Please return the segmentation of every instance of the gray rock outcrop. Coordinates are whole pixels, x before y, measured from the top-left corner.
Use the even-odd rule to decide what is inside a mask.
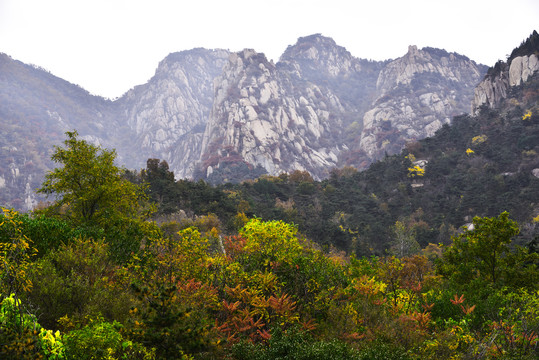
[[[307,170],[320,179],[331,168],[337,166],[339,150],[338,146],[331,146],[330,114],[344,110],[338,98],[326,89],[322,89],[312,83],[306,83],[299,87],[263,55],[251,50],[245,50],[239,53],[230,55],[229,62],[215,82],[215,99],[203,139],[200,165],[202,172],[208,175],[208,166],[213,171],[236,160],[255,166],[261,166],[269,173],[274,175],[295,170]]]
[[[193,176],[194,164],[199,159],[201,140],[213,101],[213,79],[220,74],[230,53],[225,50],[196,49],[172,54],[161,61],[154,75],[147,84],[138,86],[126,93],[118,102],[125,115],[127,124],[136,134],[136,143],[142,153],[141,161],[150,158],[158,158],[168,161],[170,168],[178,178],[187,178]]]
[[[474,97],[472,104],[472,114],[477,114],[481,106],[486,106],[490,108],[495,108],[499,106],[502,101],[506,98],[510,87],[518,86],[527,81],[530,76],[539,71],[539,59],[535,53],[527,56],[519,56],[510,60],[509,65],[504,62],[498,62],[495,67],[491,70],[491,74],[487,75],[475,90]]]
[[[419,49],[415,46],[410,46],[406,55],[387,64],[378,76],[376,93],[377,97],[372,106],[363,117],[363,129],[358,148],[371,160],[378,159],[387,153],[394,153],[400,150],[406,142],[432,136],[444,124],[449,123],[452,117],[466,112],[473,95],[473,89],[485,72],[486,67],[478,64],[464,56],[442,50],[429,48]]]
[[[235,53],[224,50],[195,49],[171,54],[161,61],[154,76],[145,84],[135,87],[115,101],[99,98],[42,70],[15,61],[4,55],[0,56],[0,99],[6,111],[0,113],[1,137],[10,140],[18,150],[14,153],[0,152],[0,188],[8,190],[0,200],[21,208],[30,206],[40,199],[28,198],[27,183],[33,191],[39,186],[45,172],[53,166],[49,160],[52,145],[60,145],[65,131],[77,130],[82,138],[104,147],[117,149],[119,165],[137,169],[144,168],[149,157],[167,161],[176,178],[204,178],[215,182],[235,181],[268,173],[273,175],[296,170],[308,170],[317,180],[326,177],[332,168],[348,165],[364,168],[384,154],[398,153],[407,141],[431,135],[454,115],[466,112],[473,96],[473,89],[487,69],[462,56],[437,49],[411,47],[404,57],[390,61],[372,61],[355,57],[330,38],[316,34],[298,39],[297,43],[288,47],[276,64],[267,60],[263,54],[250,49]],[[536,65],[535,61],[522,59],[514,81],[522,80]],[[11,168],[19,170],[18,176],[12,175]],[[31,146],[24,141],[32,137]]]

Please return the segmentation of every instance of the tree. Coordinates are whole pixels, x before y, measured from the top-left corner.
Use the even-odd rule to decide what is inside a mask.
[[[21,221],[19,220],[15,211],[1,208],[3,215],[0,219],[0,239],[4,241],[0,241],[0,303],[6,298],[13,295],[16,306],[19,314],[18,320],[22,324],[23,308],[19,298],[22,293],[29,292],[32,287],[32,282],[28,275],[28,270],[30,266],[30,260],[36,251],[32,245],[32,241],[21,231]]]
[[[218,305],[216,293],[208,282],[211,263],[207,251],[210,242],[195,228],[189,227],[178,232],[176,237],[149,239],[139,256],[133,258],[129,266],[133,290],[140,302],[139,307],[132,310],[133,324],[129,331],[132,337],[150,348],[155,348],[159,358],[168,359],[181,359],[182,351],[197,352],[206,349],[210,344],[211,335],[209,331],[213,321],[208,317],[208,313],[217,309]]]
[[[77,131],[65,132],[68,138],[64,141],[65,147],[56,147],[51,159],[62,165],[47,174],[44,182],[38,192],[49,194],[56,194],[56,204],[44,210],[44,214],[63,217],[74,225],[79,227],[97,229],[107,241],[112,256],[118,261],[123,262],[139,250],[141,240],[157,230],[155,224],[145,221],[154,211],[155,206],[150,204],[144,190],[144,185],[138,185],[129,181],[122,175],[125,171],[114,164],[116,153],[91,144],[83,140],[77,139]]]
[[[453,239],[453,244],[444,252],[441,271],[461,283],[465,283],[475,278],[479,278],[493,284],[505,283],[507,285],[519,284],[523,282],[519,278],[530,272],[521,267],[533,266],[535,258],[524,249],[517,246],[513,252],[510,247],[511,239],[519,233],[518,224],[509,218],[509,212],[503,212],[497,217],[487,218],[474,217],[473,222],[473,229],[465,231]]]
[[[167,214],[178,210],[179,202],[179,189],[176,185],[173,171],[169,171],[169,165],[165,160],[161,161],[158,159],[147,159],[147,168],[141,172],[141,177],[148,185],[148,192],[151,200],[159,204],[159,212]]]
[[[404,223],[397,220],[393,228],[393,233],[394,237],[393,241],[393,245],[390,249],[392,253],[401,258],[403,257],[412,255],[420,251],[420,247],[418,243],[415,238],[415,229],[411,229],[407,227]]]
[[[142,186],[133,184],[122,177],[122,170],[113,164],[117,155],[114,150],[110,151],[76,138],[78,133],[75,131],[66,133],[68,138],[64,141],[65,147],[56,147],[51,159],[63,166],[48,173],[44,182],[38,192],[49,194],[56,194],[57,198],[55,206],[47,210],[61,213],[76,224],[99,225],[103,227],[119,220],[141,218],[150,213],[143,211],[143,202],[147,199]]]
[[[293,263],[294,259],[300,256],[304,248],[297,237],[297,228],[293,225],[288,224],[282,221],[273,221],[265,222],[256,218],[250,220],[238,233],[246,239],[245,249],[249,256],[249,261],[259,266],[262,264],[266,267],[272,261],[283,263]]]

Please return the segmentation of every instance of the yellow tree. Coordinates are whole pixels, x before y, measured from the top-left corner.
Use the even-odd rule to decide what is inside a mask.
[[[13,293],[17,295],[23,291],[29,291],[32,285],[27,275],[27,270],[30,258],[37,252],[32,246],[32,242],[27,236],[23,234],[20,227],[21,221],[17,219],[17,212],[2,207],[3,215],[0,219],[0,228],[3,235],[7,235],[5,241],[0,242],[0,276],[2,283],[2,295],[8,296]]]
[[[536,271],[527,271],[535,267],[536,254],[530,253],[525,249],[517,246],[513,249],[510,247],[511,239],[519,233],[519,228],[517,223],[509,218],[508,212],[504,212],[497,217],[487,218],[474,217],[472,230],[466,230],[458,236],[453,238],[453,244],[444,252],[440,269],[442,273],[449,275],[460,283],[466,283],[475,278],[480,278],[493,284],[503,283],[507,285],[526,283],[532,286],[536,281]]]

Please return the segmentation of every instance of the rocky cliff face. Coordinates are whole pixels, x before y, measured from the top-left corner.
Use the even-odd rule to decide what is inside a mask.
[[[3,140],[0,159],[23,159],[18,161],[5,160],[0,175],[0,187],[13,186],[8,195],[0,199],[4,203],[13,203],[14,195],[22,208],[29,207],[25,190],[39,187],[44,172],[53,164],[47,162],[53,144],[61,144],[64,131],[76,129],[82,137],[94,143],[117,150],[119,163],[130,168],[143,168],[148,157],[166,160],[178,178],[203,178],[214,182],[237,181],[267,173],[275,175],[296,170],[307,170],[316,178],[324,178],[332,168],[349,164],[363,168],[383,154],[399,151],[406,141],[431,135],[454,115],[467,111],[476,85],[486,70],[463,56],[435,49],[411,47],[406,55],[393,61],[378,62],[356,58],[329,38],[317,34],[301,38],[286,50],[277,64],[268,61],[264,55],[252,50],[233,53],[223,50],[196,49],[169,55],[160,63],[154,76],[145,84],[136,87],[114,102],[95,97],[75,86],[42,71],[6,58],[0,71],[3,110],[0,114]],[[33,129],[33,140],[16,142],[14,138],[24,138],[24,129]],[[32,173],[32,182],[12,180]],[[13,95],[14,89],[27,89],[18,97]],[[18,109],[24,109],[31,116],[20,116]],[[13,147],[21,154],[13,157]],[[522,68],[533,66],[522,61]]]
[[[206,177],[213,181],[229,181],[230,167],[243,168],[246,177],[250,175],[248,169],[255,170],[255,174],[259,174],[258,168],[272,175],[297,170],[307,170],[316,178],[324,178],[333,167],[341,166],[341,153],[349,151],[348,143],[361,128],[360,120],[367,109],[376,86],[376,79],[384,63],[362,60],[354,57],[331,39],[318,34],[299,39],[295,45],[289,46],[276,65],[267,61],[264,55],[249,49],[232,55],[222,74],[216,81],[214,104],[205,134],[199,171],[195,176]]]
[[[525,82],[539,70],[539,35],[535,30],[521,45],[513,50],[506,62],[500,61],[493,67],[489,69],[487,74],[475,90],[474,97],[472,104],[472,114],[477,114],[482,106],[493,108],[499,107],[506,97],[508,92],[511,87],[518,86]]]
[[[473,95],[473,89],[486,71],[486,67],[477,64],[464,56],[438,49],[427,48],[419,49],[415,46],[410,46],[406,55],[387,64],[378,77],[376,88],[377,99],[363,117],[363,130],[361,134],[358,149],[372,161],[381,157],[386,153],[394,153],[400,150],[406,142],[431,136],[444,124],[449,122],[453,116],[467,112]]]
[[[157,158],[169,161],[170,169],[180,178],[192,177],[194,164],[200,158],[200,148],[202,137],[213,101],[213,79],[220,74],[229,54],[226,50],[193,49],[193,50],[170,54],[160,63],[154,76],[147,84],[138,86],[128,92],[116,104],[121,108],[127,124],[135,133],[139,159],[144,161],[148,158]],[[145,163],[137,165],[144,167]]]
[[[475,89],[474,98],[472,104],[472,113],[477,114],[481,106],[486,106],[492,108],[498,107],[505,98],[510,87],[517,86],[527,81],[529,77],[539,70],[539,59],[535,53],[527,56],[519,56],[511,60],[508,64],[504,62],[499,62]]]
[[[288,48],[276,65],[267,62],[264,56],[251,50],[232,55],[223,73],[216,82],[214,105],[205,133],[198,177],[214,177],[215,181],[231,180],[221,174],[225,168],[243,162],[252,168],[260,167],[272,175],[295,170],[307,170],[317,178],[324,178],[331,168],[346,164],[363,168],[386,153],[396,153],[408,141],[430,136],[454,115],[466,112],[472,99],[474,87],[486,71],[486,67],[478,65],[464,56],[430,48],[419,50],[413,45],[405,56],[390,62],[373,62],[356,58],[329,38],[318,35],[298,39],[297,44]]]
[[[367,110],[373,99],[373,94],[376,89],[376,83],[379,73],[387,62],[370,61],[354,57],[344,48],[336,44],[333,39],[316,34],[307,37],[299,38],[296,44],[287,48],[277,64],[278,68],[299,83],[307,81],[321,87],[326,88],[339,97],[341,103],[346,111],[355,112],[363,112]]]
[[[274,174],[296,170],[307,170],[320,178],[328,169],[337,165],[339,149],[332,132],[331,125],[335,125],[339,120],[330,121],[330,115],[335,112],[343,112],[343,107],[336,96],[326,89],[322,89],[315,84],[307,82],[299,86],[291,79],[288,73],[280,70],[263,56],[250,49],[231,55],[222,75],[216,79],[214,104],[204,136],[201,157],[201,175],[209,176],[224,166],[237,166],[239,162],[255,168],[259,166],[269,173]]]

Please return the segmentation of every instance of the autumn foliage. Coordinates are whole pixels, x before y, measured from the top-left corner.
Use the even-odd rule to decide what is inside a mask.
[[[1,230],[11,235],[12,245],[3,245],[2,257],[9,266],[2,269],[2,310],[0,320],[3,355],[23,358],[25,353],[41,354],[42,358],[72,358],[93,352],[96,358],[179,358],[209,358],[246,359],[250,355],[260,359],[273,357],[278,347],[292,355],[296,348],[322,359],[342,353],[342,359],[378,354],[384,358],[441,359],[457,357],[495,359],[520,354],[518,358],[532,358],[538,354],[539,303],[537,285],[506,287],[493,284],[492,272],[478,273],[468,280],[487,288],[489,293],[475,291],[462,282],[459,287],[452,282],[462,278],[457,271],[453,277],[438,273],[453,264],[455,251],[463,252],[462,236],[454,242],[458,249],[448,249],[439,266],[423,255],[364,259],[326,254],[299,234],[295,226],[279,221],[248,220],[237,235],[225,236],[214,227],[207,232],[191,226],[166,236],[155,233],[126,264],[114,263],[105,243],[90,239],[76,240],[33,260],[31,251],[32,241],[19,231],[16,213],[5,211]],[[498,235],[504,225],[491,219],[483,219],[477,232],[465,235],[472,241],[479,241],[488,234],[487,224],[492,224]],[[70,297],[62,304],[38,300],[33,292],[62,292]],[[59,315],[54,319],[30,314],[39,301],[40,312]],[[35,332],[32,327],[39,326],[41,317],[49,329]],[[527,275],[538,272],[530,256]],[[83,283],[75,294],[71,278]],[[510,233],[513,224],[502,215]],[[54,356],[48,349],[57,345]],[[52,280],[51,274],[57,277],[58,285]],[[61,285],[71,287],[68,293]]]
[[[235,225],[239,230],[225,232],[219,219],[213,214],[155,223],[140,218],[116,208],[121,217],[126,216],[139,226],[135,242],[130,239],[130,229],[119,226],[110,231],[99,227],[100,222],[90,224],[61,217],[56,211],[33,217],[5,209],[0,217],[0,358],[19,359],[290,359],[536,359],[539,355],[539,257],[532,247],[521,247],[512,243],[520,228],[505,212],[495,218],[473,218],[473,226],[462,230],[448,246],[431,243],[422,250],[408,241],[425,225],[419,221],[397,222],[392,231],[401,238],[399,251],[393,251],[386,256],[358,257],[313,243],[298,231],[298,226],[280,220],[266,221],[239,213]],[[340,228],[360,244],[357,230],[346,226],[346,213],[334,219],[345,222]],[[129,253],[118,248],[119,243],[129,247]],[[68,213],[74,215],[77,208],[73,203]]]

